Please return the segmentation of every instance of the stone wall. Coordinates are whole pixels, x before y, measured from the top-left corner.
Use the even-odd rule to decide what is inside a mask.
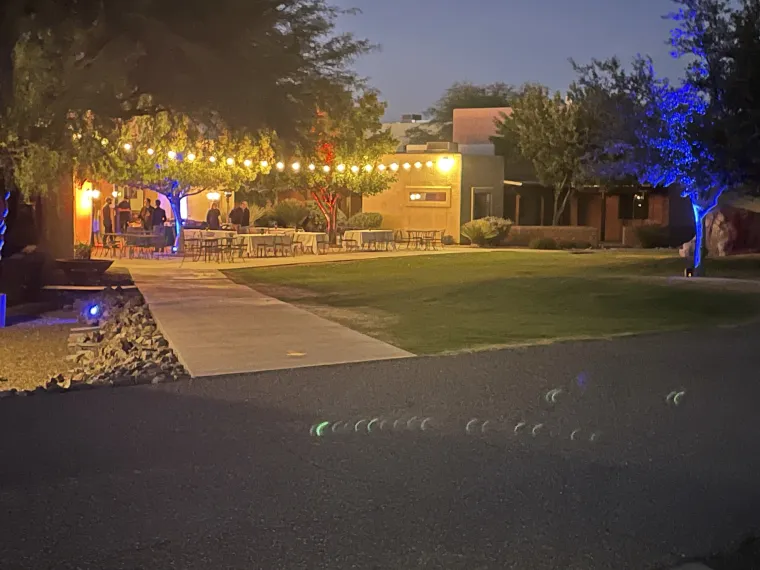
[[[539,238],[552,238],[558,241],[578,243],[586,243],[590,244],[594,247],[598,247],[599,243],[599,236],[597,228],[585,226],[513,226],[504,245],[509,245],[524,246],[529,244],[532,239]]]

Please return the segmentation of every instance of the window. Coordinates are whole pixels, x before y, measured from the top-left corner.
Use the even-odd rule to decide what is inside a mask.
[[[451,203],[451,186],[406,186],[407,206],[418,207],[450,207]]]
[[[618,217],[622,220],[644,220],[648,219],[649,203],[648,193],[642,192],[638,192],[633,194],[623,194],[619,196],[619,210]]]
[[[409,193],[409,200],[412,201],[435,202],[446,202],[447,198],[447,192],[413,192],[415,191]]]

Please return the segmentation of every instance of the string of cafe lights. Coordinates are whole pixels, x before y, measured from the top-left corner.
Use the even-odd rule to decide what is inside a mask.
[[[424,163],[420,161],[399,163],[395,162],[388,164],[380,163],[375,165],[367,163],[363,167],[356,164],[349,165],[341,163],[333,167],[337,173],[349,172],[356,174],[362,171],[370,173],[376,170],[381,173],[385,173],[389,171],[394,173],[402,169],[406,171],[419,170],[423,168],[431,169],[435,166],[440,171],[444,173],[448,172],[454,167],[454,158],[443,156],[434,161],[428,160]],[[272,165],[276,171],[283,172],[287,169],[298,172],[304,168],[300,160],[295,160],[286,165],[285,161],[279,160]],[[191,162],[204,159],[192,152],[183,157],[179,152],[170,149],[166,156],[171,160],[186,160]],[[333,169],[330,164],[316,164],[310,161],[305,168],[313,173],[318,169],[327,174]],[[228,166],[235,166],[237,160],[232,157],[226,157],[223,162]],[[247,158],[242,161],[243,166],[250,168],[254,166],[254,161]],[[124,143],[122,149],[127,152],[131,152],[136,149],[129,143]],[[262,159],[258,164],[263,169],[270,167],[270,162]],[[212,154],[205,159],[213,164],[217,162],[218,158]],[[150,147],[144,151],[150,156],[155,155],[156,150]],[[103,146],[108,146],[108,140],[104,138],[100,140]],[[74,134],[75,140],[81,139],[82,134]]]

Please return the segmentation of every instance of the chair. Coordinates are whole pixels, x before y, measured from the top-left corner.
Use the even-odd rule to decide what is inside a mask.
[[[440,229],[440,234],[437,240],[437,244],[443,249],[444,245],[443,241],[445,236],[446,229],[442,229],[441,231]]]
[[[275,236],[274,243],[274,254],[276,258],[278,251],[283,255],[281,256],[286,256],[288,251],[293,255],[293,235],[289,233],[278,236]]]

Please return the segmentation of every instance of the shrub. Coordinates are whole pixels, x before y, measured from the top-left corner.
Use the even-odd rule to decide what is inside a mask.
[[[382,224],[383,219],[381,214],[372,212],[362,212],[354,215],[349,218],[346,223],[347,227],[359,229],[378,229]]]
[[[454,237],[450,235],[443,235],[441,241],[442,245],[454,245],[455,243]]]
[[[306,220],[310,213],[309,209],[304,202],[293,199],[286,199],[279,202],[274,209],[274,217],[282,221],[283,225],[287,227],[295,227],[301,224]]]
[[[557,243],[557,247],[560,249],[578,250],[585,249],[590,249],[594,246],[588,242],[579,241],[561,240]]]
[[[271,214],[271,210],[267,207],[261,206],[254,204],[249,204],[249,224],[253,226],[262,219],[269,214]]]
[[[670,243],[670,238],[668,229],[660,225],[651,224],[637,227],[634,229],[637,239],[643,248],[648,248],[669,247]]]
[[[91,254],[92,248],[89,243],[79,242],[74,247],[74,259],[91,259]]]
[[[500,245],[507,237],[513,224],[512,220],[492,216],[487,217],[482,219],[489,223],[496,232],[496,235],[488,241],[489,245]]]
[[[529,248],[533,249],[548,250],[554,250],[558,249],[558,245],[556,240],[552,238],[548,237],[538,237],[531,240],[529,244]]]
[[[491,223],[485,219],[478,219],[465,223],[461,228],[461,233],[463,237],[470,241],[470,244],[476,246],[483,246],[487,244],[492,240],[497,237],[498,233],[497,231]]]
[[[315,201],[311,200],[305,203],[305,204],[309,211],[308,218],[304,225],[308,227],[309,231],[326,232],[327,221],[324,215]],[[336,214],[337,229],[341,230],[345,228],[347,219],[345,215],[339,208]]]

